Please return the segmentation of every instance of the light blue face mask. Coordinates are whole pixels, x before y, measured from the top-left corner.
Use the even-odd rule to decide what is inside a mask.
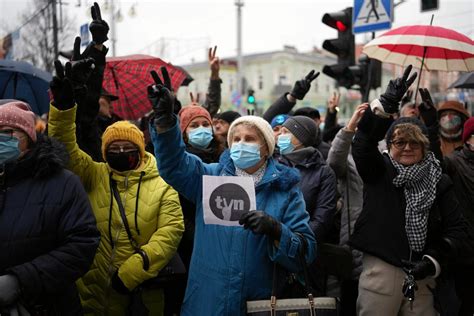
[[[230,153],[231,158],[233,161],[235,166],[241,169],[246,169],[254,166],[261,160],[260,153],[260,148],[258,144],[248,143],[234,143],[231,148]]]
[[[210,143],[213,139],[212,128],[208,127],[201,127],[203,126],[191,130],[188,134],[188,140],[189,144],[196,148],[203,149],[207,148]]]
[[[18,147],[19,141],[16,137],[10,138],[9,136],[1,135],[0,136],[0,164],[4,164],[11,161],[15,160],[20,156],[21,152]]]
[[[280,153],[284,155],[287,154],[288,154],[294,151],[294,146],[291,142],[292,135],[290,134],[282,134],[278,136],[278,139],[277,144],[280,150]]]

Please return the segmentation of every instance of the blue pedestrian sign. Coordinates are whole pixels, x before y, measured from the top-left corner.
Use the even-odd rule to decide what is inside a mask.
[[[354,0],[353,21],[353,34],[368,32],[372,32],[386,29],[390,29],[393,18],[393,0]]]
[[[89,30],[89,26],[87,23],[82,25],[81,24],[80,28],[81,46],[87,46],[90,42],[90,35]]]

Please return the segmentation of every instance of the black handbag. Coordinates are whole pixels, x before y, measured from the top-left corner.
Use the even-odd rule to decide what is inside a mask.
[[[162,288],[167,286],[178,280],[186,278],[186,269],[177,251],[164,268],[159,273],[156,277],[144,281],[140,286],[142,288]],[[110,179],[113,193],[118,205],[121,217],[130,242],[136,253],[137,253],[143,258],[143,268],[146,272],[149,268],[149,260],[146,254],[138,245],[132,235],[121,199],[118,191],[116,182],[112,179]]]
[[[254,316],[283,316],[290,315],[313,316],[336,316],[339,314],[337,298],[331,297],[313,297],[312,290],[310,284],[308,272],[305,260],[305,251],[307,247],[306,239],[301,234],[297,234],[301,241],[302,249],[299,249],[298,254],[299,259],[303,267],[303,277],[304,275],[306,297],[299,298],[277,299],[277,293],[279,278],[279,267],[277,263],[274,263],[272,289],[272,294],[270,300],[247,301],[247,315]]]

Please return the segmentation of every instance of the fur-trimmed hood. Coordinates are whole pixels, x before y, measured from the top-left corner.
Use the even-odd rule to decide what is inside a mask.
[[[37,179],[50,177],[65,169],[69,160],[69,156],[63,144],[55,139],[42,134],[37,134],[37,141],[26,155],[21,160],[5,165],[5,173],[9,182],[15,182],[23,178],[30,177]]]

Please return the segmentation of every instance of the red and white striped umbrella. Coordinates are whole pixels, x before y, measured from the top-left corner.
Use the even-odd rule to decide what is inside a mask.
[[[374,39],[364,46],[363,52],[370,57],[385,62],[403,66],[412,65],[416,68],[421,68],[422,59],[425,51],[424,68],[428,70],[453,71],[474,71],[474,41],[468,37],[455,31],[441,27],[424,25],[413,25],[400,27],[389,31]]]

